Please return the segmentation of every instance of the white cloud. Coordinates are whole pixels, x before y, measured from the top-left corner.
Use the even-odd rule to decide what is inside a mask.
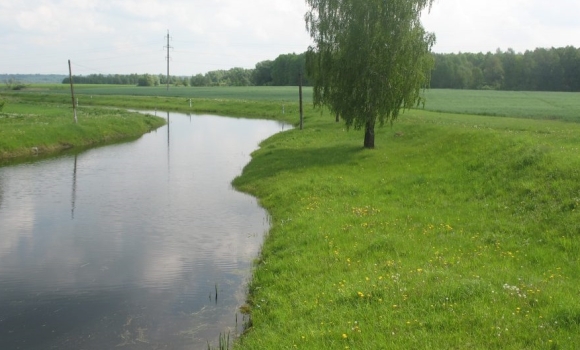
[[[435,33],[437,37],[437,43],[433,51],[440,52],[479,52],[494,51],[498,48],[505,50],[512,47],[517,51],[533,50],[537,47],[568,46],[566,45],[580,46],[580,23],[574,18],[580,11],[580,3],[574,0],[556,0],[549,2],[534,0],[490,0],[486,1],[468,0],[435,0],[431,13],[423,15],[423,21],[426,29]]]
[[[168,29],[172,37],[171,74],[191,75],[217,69],[227,69],[238,66],[250,68],[262,60],[273,59],[281,54],[305,51],[311,41],[305,29],[304,14],[308,10],[303,0],[254,0],[250,2],[235,0],[72,0],[24,0],[0,2],[0,41],[4,44],[0,55],[0,73],[64,73],[68,58],[75,62],[78,74],[105,73],[161,73],[165,71],[165,37]],[[539,0],[435,0],[431,13],[423,16],[425,27],[437,35],[436,52],[474,52],[513,48],[518,51],[543,47],[574,45],[580,48],[580,22],[575,18],[580,11],[580,3],[576,0],[554,0],[550,2]]]

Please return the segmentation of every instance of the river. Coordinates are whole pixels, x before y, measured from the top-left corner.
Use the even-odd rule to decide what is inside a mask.
[[[238,119],[214,116],[156,112],[169,120],[169,124],[134,141],[0,168],[0,349],[207,349],[208,343],[215,347],[220,334],[238,335],[247,319],[237,309],[244,304],[251,267],[269,227],[268,216],[253,197],[233,190],[231,182],[242,170],[260,141],[290,126],[273,121]]]

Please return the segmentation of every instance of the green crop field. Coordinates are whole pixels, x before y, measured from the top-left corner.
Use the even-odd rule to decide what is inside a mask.
[[[433,89],[425,92],[426,102],[425,109],[431,111],[506,117],[517,117],[539,119],[556,119],[576,122],[580,120],[580,93],[527,92],[457,90]],[[279,105],[286,103],[298,103],[298,87],[170,87],[168,91],[165,87],[144,87],[109,85],[78,85],[76,89],[80,99],[86,100],[87,96],[114,95],[173,97],[177,98],[242,100],[279,102]],[[36,85],[33,91],[40,91],[66,94],[70,93],[68,85]],[[312,87],[305,87],[303,94],[304,102],[308,105],[312,105]]]
[[[576,122],[580,122],[580,93],[546,92],[517,92],[495,91],[453,90],[436,89],[426,91],[427,102],[425,108],[432,111],[493,116],[518,117],[540,119],[555,119]]]
[[[165,86],[151,87],[146,87],[110,85],[77,85],[74,90],[80,95],[110,95],[143,96],[173,97],[206,99],[251,100],[278,101],[296,101],[299,97],[298,87],[175,87],[171,86],[168,90]],[[37,92],[70,93],[70,86],[66,85],[42,85],[38,84],[31,90]],[[312,102],[312,87],[304,87],[304,102]]]

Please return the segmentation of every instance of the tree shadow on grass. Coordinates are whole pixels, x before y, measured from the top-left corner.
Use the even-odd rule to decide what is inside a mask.
[[[325,167],[348,164],[357,165],[370,155],[371,150],[364,149],[363,147],[350,145],[338,145],[334,146],[310,148],[292,149],[280,149],[272,146],[255,153],[251,162],[244,168],[243,177],[237,177],[233,183],[236,186],[243,186],[257,180],[261,180],[272,177],[285,172],[294,172],[298,173],[311,168],[320,168],[323,172]]]

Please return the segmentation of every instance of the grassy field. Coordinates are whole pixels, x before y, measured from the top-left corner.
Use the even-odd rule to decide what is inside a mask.
[[[439,89],[427,91],[426,96],[427,100],[426,109],[432,111],[493,116],[516,117],[540,119],[548,119],[580,122],[580,93],[542,92],[479,91],[471,90],[447,90]]]
[[[557,122],[485,117],[413,111],[390,127],[379,130],[376,150],[361,149],[362,133],[346,132],[341,125],[318,120],[302,131],[296,130],[275,136],[263,144],[241,176],[234,181],[235,186],[257,196],[272,215],[273,225],[259,258],[249,292],[254,327],[240,341],[238,349],[527,349],[574,348],[580,341],[580,272],[578,268],[580,248],[580,125]]]
[[[395,124],[377,130],[375,150],[362,149],[363,132],[345,129],[343,124],[307,106],[305,130],[291,130],[264,141],[234,185],[239,189],[255,195],[272,216],[272,227],[256,264],[247,307],[251,313],[253,326],[236,344],[237,349],[465,349],[573,349],[580,341],[580,169],[580,122],[580,106],[576,94],[477,92],[437,90],[428,92],[428,108],[450,112],[413,111],[403,114]],[[283,88],[269,95],[264,88],[256,91],[262,98],[243,98],[241,92],[228,101],[219,93],[244,90],[217,90],[189,105],[185,96],[125,96],[85,95],[81,87],[81,104],[151,108],[277,119],[297,123],[297,103],[273,95],[290,95],[291,88]],[[52,105],[68,101],[67,95],[38,92],[16,95],[27,103]],[[281,113],[281,101],[286,107],[286,114]]]
[[[97,96],[101,95],[148,96],[171,97],[206,99],[250,100],[273,101],[294,101],[298,99],[299,94],[298,87],[174,87],[170,87],[168,91],[165,86],[152,87],[141,87],[125,85],[86,85],[75,85],[75,91],[82,95]],[[28,91],[70,94],[70,86],[66,85],[42,84],[33,85]],[[307,103],[312,101],[312,87],[304,87],[304,99]]]
[[[456,90],[435,89],[427,91],[425,95],[427,99],[425,109],[430,111],[493,116],[564,120],[576,122],[580,121],[580,93],[525,92]],[[144,87],[108,85],[78,85],[76,89],[82,101],[100,96],[116,96],[120,95],[182,98],[184,105],[189,98],[204,100],[237,100],[278,102],[277,108],[286,103],[298,103],[298,87],[170,87],[168,92],[165,87],[148,88]],[[70,94],[68,85],[35,85],[31,90],[37,92],[46,92],[66,94]],[[304,87],[304,102],[309,106],[312,102],[312,87]]]

